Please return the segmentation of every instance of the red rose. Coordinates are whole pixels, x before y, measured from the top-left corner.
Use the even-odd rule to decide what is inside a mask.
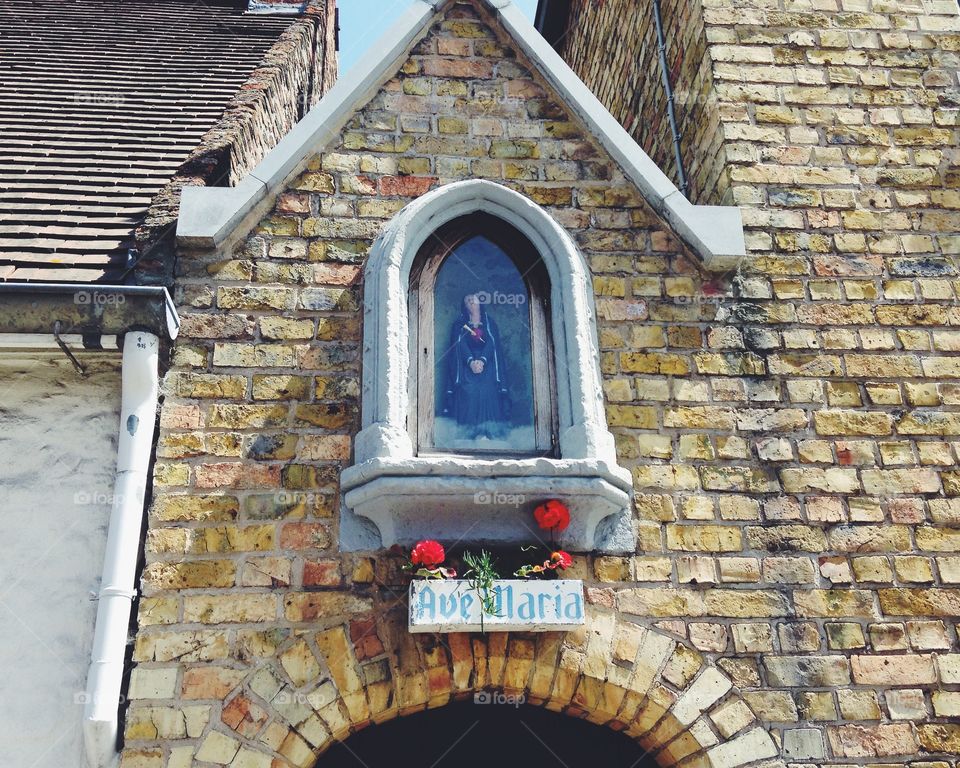
[[[557,500],[551,500],[537,507],[534,511],[534,515],[537,522],[541,529],[561,531],[565,530],[570,524],[570,513],[566,506],[561,502]]]
[[[445,552],[443,546],[435,540],[422,540],[416,544],[411,553],[411,562],[415,565],[421,565],[429,569],[435,568],[441,564],[445,558]]]
[[[551,553],[550,561],[553,568],[566,569],[572,565],[572,556],[565,551],[560,550]]]

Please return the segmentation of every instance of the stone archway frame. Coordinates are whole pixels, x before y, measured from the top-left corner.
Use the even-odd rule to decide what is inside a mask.
[[[469,180],[443,186],[420,197],[396,215],[373,246],[365,270],[362,394],[362,429],[355,439],[355,463],[341,474],[345,506],[378,525],[382,545],[407,544],[422,536],[490,542],[530,541],[529,517],[514,499],[538,500],[558,496],[568,501],[574,520],[561,543],[577,551],[631,552],[635,547],[630,518],[632,485],[630,473],[617,464],[614,441],[605,420],[592,283],[587,265],[569,234],[538,205],[510,188],[484,180]],[[409,355],[407,290],[414,259],[426,239],[446,222],[479,211],[498,217],[524,233],[540,253],[550,280],[551,316],[557,385],[559,457],[515,460],[416,456],[407,428]],[[510,496],[509,504],[497,504],[496,494]]]
[[[467,699],[479,691],[498,691],[523,699],[526,703],[621,731],[644,747],[659,766],[685,768],[737,768],[754,765],[772,766],[781,750],[725,674],[683,643],[606,609],[591,609],[585,631],[577,633],[409,635],[403,607],[378,614],[375,633],[386,649],[381,656],[361,660],[355,652],[348,623],[294,635],[277,651],[274,661],[259,665],[226,697],[223,712],[257,711],[259,721],[270,723],[258,741],[252,734],[238,746],[248,755],[245,764],[290,768],[323,767],[322,753],[364,727]],[[235,746],[244,728],[227,724],[233,717],[211,722],[199,741],[197,759],[202,759],[228,737]]]

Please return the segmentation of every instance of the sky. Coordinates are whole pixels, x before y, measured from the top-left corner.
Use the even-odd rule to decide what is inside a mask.
[[[419,0],[339,0],[338,6],[340,10],[340,74],[344,74],[369,51],[371,47],[398,17],[403,10]],[[532,21],[536,10],[537,0],[513,0]]]

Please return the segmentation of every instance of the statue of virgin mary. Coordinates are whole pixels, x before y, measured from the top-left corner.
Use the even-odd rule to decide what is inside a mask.
[[[459,316],[453,321],[447,353],[448,378],[443,415],[456,421],[459,440],[499,439],[504,436],[510,416],[510,404],[503,359],[501,354],[499,333],[496,324],[481,302],[479,294],[471,293],[464,297]]]

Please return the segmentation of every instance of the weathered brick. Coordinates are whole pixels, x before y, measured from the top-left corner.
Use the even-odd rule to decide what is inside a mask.
[[[935,471],[927,469],[913,469],[909,470],[864,470],[862,474],[864,490],[868,493],[878,495],[930,493],[939,491],[941,487],[939,475]]]
[[[296,593],[285,596],[283,603],[286,619],[295,622],[313,621],[319,618],[327,618],[345,614],[362,613],[370,610],[372,606],[370,601],[347,593],[333,592],[320,592],[316,593]]]
[[[875,552],[900,552],[910,549],[910,538],[909,531],[906,526],[881,526],[860,525],[836,527],[830,533],[830,545],[835,551],[860,553]]]
[[[308,399],[312,389],[310,379],[291,375],[254,375],[252,388],[254,400],[289,400],[294,399],[299,400]]]
[[[728,551],[738,551],[742,548],[740,529],[733,526],[667,525],[667,545],[669,549],[687,551],[719,552]]]
[[[954,616],[960,608],[960,589],[882,589],[878,591],[881,608],[884,614],[891,616]]]
[[[259,322],[260,331],[263,338],[280,340],[287,339],[311,339],[314,334],[314,321],[310,319],[299,319],[279,317],[262,317]]]
[[[276,487],[280,479],[280,467],[268,465],[257,465],[235,462],[224,462],[199,465],[196,470],[196,488],[201,489],[247,488],[265,488]]]
[[[143,579],[150,589],[159,590],[174,590],[196,588],[220,588],[233,586],[236,578],[236,565],[229,561],[215,560],[186,563],[152,563],[144,570]]]
[[[248,428],[279,427],[286,424],[288,416],[288,408],[284,405],[216,405],[211,408],[208,422],[209,426],[241,429]]]
[[[800,687],[846,686],[851,680],[848,662],[845,656],[806,656],[802,657],[768,656],[763,661],[770,683],[775,686]]]
[[[960,414],[950,413],[919,411],[915,411],[902,416],[897,423],[897,433],[903,435],[960,435]]]
[[[931,752],[942,752],[955,753],[960,752],[960,725],[952,724],[928,724],[918,726],[918,740],[923,748]]]
[[[228,287],[222,286],[217,289],[217,306],[222,309],[241,309],[274,310],[289,309],[293,307],[294,291],[289,288],[259,287]]]
[[[277,613],[277,598],[272,595],[238,595],[208,595],[186,596],[184,600],[184,621],[189,622],[197,622],[207,624],[217,624],[263,622],[275,620]]]
[[[706,593],[705,601],[706,615],[729,617],[763,617],[786,616],[790,611],[789,604],[785,596],[779,593],[771,591],[752,590],[748,591],[736,590],[713,589]]]
[[[746,538],[750,548],[778,552],[792,550],[812,552],[823,552],[827,546],[825,533],[820,529],[804,525],[775,525],[766,527],[747,526],[746,531]]]
[[[893,724],[872,726],[850,725],[828,727],[828,737],[835,754],[840,757],[851,758],[870,757],[911,756],[916,753],[917,745],[909,724]]]
[[[213,522],[221,522],[235,519],[239,511],[239,502],[234,496],[212,495],[181,494],[177,495],[160,495],[155,500],[151,512],[159,522],[185,522],[190,521]]]
[[[932,655],[912,655],[908,656],[852,656],[851,661],[854,682],[867,685],[899,685],[910,684],[915,685],[935,682],[936,677]]]
[[[829,435],[888,435],[892,433],[893,420],[889,414],[876,412],[872,413],[857,411],[820,411],[814,414],[815,429],[818,434]]]
[[[268,368],[277,367],[293,367],[295,363],[295,351],[292,347],[281,344],[254,344],[232,343],[217,343],[214,347],[213,361],[215,366],[226,367]]]
[[[794,592],[794,599],[799,616],[810,617],[831,617],[835,618],[850,617],[871,617],[875,615],[872,592],[863,590],[833,589],[831,590],[815,590]]]
[[[172,377],[172,383],[178,396],[186,398],[204,398],[241,399],[245,396],[247,381],[245,377],[208,374],[188,373],[180,373]]]

